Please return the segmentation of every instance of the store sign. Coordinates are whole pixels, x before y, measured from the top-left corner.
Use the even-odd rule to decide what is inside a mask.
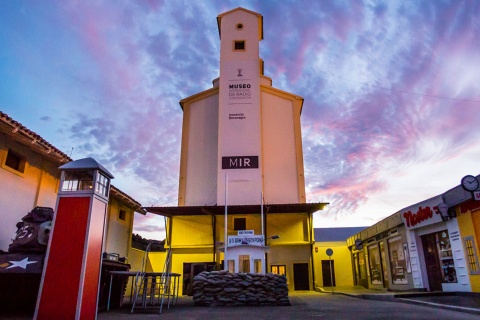
[[[264,241],[264,237],[261,235],[248,235],[246,236],[228,236],[228,246],[248,245],[259,246],[263,246]]]
[[[403,217],[408,228],[412,227],[424,221],[431,219],[434,215],[434,213],[440,215],[440,212],[438,206],[434,206],[433,209],[428,206],[423,207],[422,209],[421,205],[416,212],[414,212],[410,211],[410,210],[403,213]]]
[[[252,169],[259,168],[259,163],[258,156],[235,156],[233,157],[222,157],[222,169]]]
[[[479,201],[480,201],[480,191],[475,191],[473,192],[474,200]]]

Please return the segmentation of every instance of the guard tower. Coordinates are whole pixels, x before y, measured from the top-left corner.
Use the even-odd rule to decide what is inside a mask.
[[[51,238],[50,236],[34,319],[96,319],[105,221],[107,210],[110,182],[113,176],[110,172],[95,160],[91,158],[86,158],[61,165],[61,179],[54,218]]]

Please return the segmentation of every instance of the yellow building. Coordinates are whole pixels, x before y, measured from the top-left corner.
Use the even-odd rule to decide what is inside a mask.
[[[2,227],[0,231],[0,250],[7,251],[10,243],[15,236],[17,229],[16,225],[29,211],[38,206],[55,208],[60,178],[58,167],[73,160],[49,143],[36,133],[30,130],[4,113],[0,112],[0,179],[2,187],[0,194],[0,216],[2,223]],[[103,252],[114,253],[122,257],[128,258],[132,235],[134,212],[145,213],[140,204],[134,199],[112,185],[110,193]]]
[[[314,264],[315,288],[323,287],[342,286],[350,286],[354,285],[352,256],[347,244],[347,238],[361,231],[367,227],[344,227],[340,228],[314,228],[314,249],[313,258]]]
[[[263,38],[263,17],[259,14],[242,8],[238,8],[219,15],[217,19],[220,38],[220,77],[214,80],[212,88],[179,101],[183,111],[179,198],[178,207],[148,207],[147,211],[167,217],[167,238],[166,245],[172,252],[171,271],[182,274],[183,294],[191,293],[190,281],[194,275],[204,270],[215,269],[227,269],[233,272],[270,272],[287,274],[289,290],[313,290],[313,212],[324,209],[325,203],[306,203],[300,119],[304,98],[272,87],[272,79],[263,75],[263,62],[259,56],[259,43]]]
[[[473,193],[469,191],[463,190],[462,186],[458,186],[444,193],[445,202],[453,211],[457,221],[460,234],[459,237],[463,243],[464,254],[466,263],[463,267],[464,274],[468,276],[472,292],[480,292],[480,263],[479,259],[480,241],[480,195],[476,199],[472,197]],[[477,181],[480,181],[480,176],[476,176]],[[480,191],[474,192],[480,194]]]

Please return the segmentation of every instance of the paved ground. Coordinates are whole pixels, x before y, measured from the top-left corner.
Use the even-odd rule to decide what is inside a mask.
[[[326,319],[367,320],[384,319],[393,320],[398,319],[421,320],[426,319],[450,320],[459,319],[463,320],[480,319],[480,297],[478,293],[470,296],[464,294],[458,295],[441,293],[437,294],[427,293],[414,294],[410,293],[395,293],[370,290],[359,287],[336,287],[333,295],[330,288],[323,289],[324,292],[294,292],[289,294],[291,306],[271,307],[264,306],[252,307],[204,307],[194,306],[192,297],[180,297],[175,305],[168,309],[164,308],[162,314],[157,314],[158,310],[149,310],[149,313],[138,313],[131,314],[128,306],[121,309],[101,312],[97,315],[99,320],[126,319],[130,320],[145,319],[178,319],[187,320],[200,319],[204,320],[229,319],[249,319],[272,319],[276,320],[289,319]],[[19,316],[0,314],[0,319],[13,319],[22,320],[33,319],[28,315]]]
[[[210,320],[221,319],[273,319],[277,320],[288,319],[346,319],[350,320],[401,319],[446,319],[450,320],[457,319],[467,320],[472,319],[480,319],[480,299],[476,297],[443,296],[426,297],[428,296],[398,298],[392,293],[384,293],[352,288],[344,288],[341,292],[337,290],[334,294],[314,292],[296,292],[290,294],[291,306],[273,307],[260,306],[256,307],[202,307],[194,306],[191,297],[180,297],[175,305],[169,309],[164,309],[161,315],[154,313],[139,313],[131,314],[129,308],[120,309],[98,313],[98,320],[119,319],[151,319],[155,318],[168,319],[206,319]],[[445,302],[451,303],[458,310],[450,310],[445,308]],[[457,308],[463,303],[463,307]]]

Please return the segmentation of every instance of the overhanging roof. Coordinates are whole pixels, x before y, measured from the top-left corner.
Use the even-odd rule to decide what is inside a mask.
[[[176,206],[174,207],[143,207],[147,212],[167,217],[182,216],[209,215],[224,215],[225,211],[225,206]],[[294,204],[264,204],[264,213],[272,214],[287,213],[306,213],[310,214],[323,209],[329,203],[296,203]],[[232,215],[247,214],[260,214],[261,210],[261,205],[229,205],[227,208],[227,213]]]

